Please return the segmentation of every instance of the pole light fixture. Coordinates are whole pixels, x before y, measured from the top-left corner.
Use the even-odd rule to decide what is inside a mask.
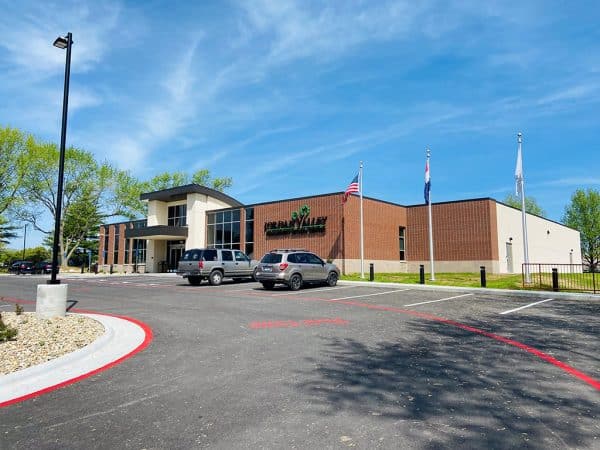
[[[72,35],[69,31],[65,37],[60,36],[54,41],[53,45],[58,48],[62,49],[66,49],[66,57],[64,86],[61,137],[58,182],[55,215],[55,223],[52,258],[52,267],[51,278],[47,284],[59,284],[61,280],[57,280],[60,229],[63,194],[64,168],[65,150],[68,106],[68,100],[71,56]]]

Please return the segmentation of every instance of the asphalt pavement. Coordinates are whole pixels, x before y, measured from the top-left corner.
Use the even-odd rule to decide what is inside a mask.
[[[125,325],[109,325],[114,337],[71,357],[67,366],[73,367],[102,348],[110,355],[73,376],[77,381],[0,408],[0,448],[425,448],[600,448],[600,361],[597,356],[600,304],[595,296],[518,293],[395,285],[359,285],[344,283],[335,288],[314,287],[295,292],[279,289],[267,292],[257,283],[224,283],[221,287],[191,286],[175,276],[94,276],[68,278],[70,300],[77,302],[76,309]],[[33,311],[37,277],[0,277],[0,303],[20,302]],[[116,352],[122,341],[137,334],[136,338]],[[56,367],[47,366],[46,375],[61,371]],[[0,376],[0,392],[7,385]]]

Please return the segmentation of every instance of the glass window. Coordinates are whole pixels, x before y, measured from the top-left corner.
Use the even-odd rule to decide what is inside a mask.
[[[254,241],[253,237],[254,225],[254,221],[246,221],[245,228],[245,240],[248,244],[248,242],[252,242]]]
[[[108,264],[108,254],[109,234],[109,228],[105,226],[104,231],[104,239],[103,260],[103,264]]]
[[[233,261],[233,257],[232,252],[231,250],[222,250],[222,260],[225,261]]]
[[[180,205],[168,206],[168,226],[187,226],[187,220],[186,215],[187,205],[184,204]]]
[[[322,264],[323,262],[319,257],[313,254],[309,253],[306,254],[307,262],[307,263],[312,264]]]
[[[127,238],[125,241],[125,247],[124,262],[125,264],[129,264],[130,249],[131,243],[131,239]]]
[[[214,261],[218,259],[217,252],[217,250],[211,249],[207,249],[209,250],[204,250],[202,253],[202,259],[205,261]]]
[[[245,262],[249,260],[248,259],[241,251],[236,251],[234,252],[235,256],[235,260],[237,261],[241,261]]]
[[[223,224],[216,224],[215,227],[215,245],[219,245],[223,244]]]
[[[133,242],[133,257],[132,257],[134,264],[141,264],[145,263],[146,259],[146,240],[134,239]]]
[[[216,213],[216,223],[223,223],[223,212],[218,212],[220,213]]]
[[[121,226],[117,225],[114,228],[115,231],[114,236],[114,241],[113,260],[113,264],[118,264],[118,255],[120,236],[120,227]]]
[[[252,208],[246,208],[246,220],[253,220],[254,218],[254,209]]]
[[[246,243],[245,246],[245,252],[248,257],[252,259],[254,255],[254,248],[253,243]]]
[[[287,258],[288,263],[297,263],[298,261],[297,255],[295,254],[289,254]]]
[[[269,264],[280,263],[282,259],[282,255],[278,253],[266,253],[261,260],[261,263],[265,263]]]
[[[399,227],[399,259],[401,260],[405,260],[405,227]]]
[[[231,211],[232,217],[232,221],[240,221],[240,210],[238,209]]]
[[[213,213],[208,213],[207,216],[207,223],[209,224],[213,224],[215,223],[216,215]]]
[[[223,216],[223,221],[224,223],[232,221],[231,216],[232,218],[231,211],[224,211]]]
[[[229,222],[223,224],[224,229],[223,238],[223,244],[227,245],[228,246],[230,245],[232,241],[231,237],[232,237],[231,229],[233,225]]]
[[[241,238],[240,233],[240,223],[238,222],[234,222],[236,223],[232,223],[232,235],[231,242],[234,243],[239,243]]]
[[[214,246],[215,242],[215,225],[208,225],[207,228],[207,246]]]

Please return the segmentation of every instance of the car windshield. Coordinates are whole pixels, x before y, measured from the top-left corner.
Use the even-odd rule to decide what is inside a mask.
[[[280,263],[282,260],[282,255],[277,253],[266,253],[261,260],[261,263],[270,263],[268,264]]]

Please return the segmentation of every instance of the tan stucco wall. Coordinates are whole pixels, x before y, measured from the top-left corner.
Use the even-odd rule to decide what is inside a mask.
[[[530,214],[526,214],[529,263],[581,264],[580,233],[565,226]],[[507,243],[512,242],[513,268],[513,273],[521,273],[521,266],[524,261],[524,255],[521,211],[502,204],[496,203],[497,215],[499,262],[500,273],[508,273],[507,260]]]
[[[147,226],[167,225],[168,215],[168,208],[167,203],[160,201],[156,200],[152,200],[148,202],[148,207]]]
[[[206,195],[196,193],[187,194],[187,211],[188,237],[186,241],[186,249],[197,248],[201,248],[206,246],[206,211],[216,210],[234,206]]]

